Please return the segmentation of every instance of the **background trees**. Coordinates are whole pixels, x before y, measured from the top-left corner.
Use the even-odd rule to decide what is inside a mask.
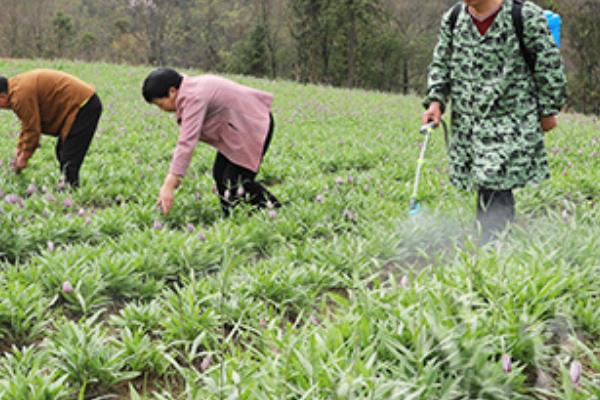
[[[3,10],[0,14],[0,56],[31,58],[72,58],[136,64],[169,65],[198,68],[208,71],[246,74],[274,78],[279,77],[307,82],[409,93],[422,93],[425,86],[425,75],[436,40],[441,15],[457,0],[121,0],[1,0]],[[558,11],[563,18],[563,53],[568,70],[570,90],[570,107],[583,112],[600,114],[600,2],[596,0],[537,0],[538,5]]]

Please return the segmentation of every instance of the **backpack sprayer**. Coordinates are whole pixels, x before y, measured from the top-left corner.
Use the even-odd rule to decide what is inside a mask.
[[[422,166],[425,162],[425,156],[428,145],[430,141],[433,130],[437,127],[434,122],[430,122],[420,128],[420,133],[425,136],[417,164],[415,179],[412,193],[409,205],[409,216],[415,216],[419,213],[421,206],[417,198]],[[441,120],[444,131],[446,144],[448,143],[448,133],[447,126],[444,120]]]

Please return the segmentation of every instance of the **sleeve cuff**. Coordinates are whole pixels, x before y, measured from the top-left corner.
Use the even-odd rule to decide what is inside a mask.
[[[542,108],[540,113],[541,117],[549,117],[557,115],[560,113],[560,110],[556,108]]]
[[[439,102],[441,106],[441,110],[443,114],[445,110],[445,101],[440,97],[442,96],[434,95],[430,95],[423,101],[422,105],[423,105],[425,109],[428,109],[432,102]]]

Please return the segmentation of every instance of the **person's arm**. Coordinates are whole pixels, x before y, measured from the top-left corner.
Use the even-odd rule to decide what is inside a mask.
[[[207,102],[196,100],[186,101],[183,105],[179,137],[172,159],[169,171],[165,179],[159,195],[158,203],[163,213],[167,215],[174,202],[174,194],[175,190],[181,183],[182,178],[185,174],[192,158],[194,150],[198,142],[200,134],[204,121],[207,109]]]
[[[38,148],[41,134],[41,121],[38,102],[34,95],[26,95],[17,103],[13,105],[13,110],[21,121],[21,132],[18,140],[14,170],[18,173],[27,166],[28,161],[36,150]]]
[[[525,2],[523,9],[524,31],[524,45],[536,54],[536,61],[533,76],[537,90],[537,97],[542,129],[547,132],[557,126],[557,116],[562,108],[566,103],[566,79],[560,51],[555,42],[549,30],[547,20],[541,8],[529,2]]]
[[[451,85],[451,65],[453,34],[450,22],[452,10],[446,13],[442,19],[438,41],[433,54],[433,58],[428,70],[427,95],[423,103],[424,107],[428,110],[423,114],[423,122],[426,123],[432,120],[437,124],[440,120],[449,98]]]

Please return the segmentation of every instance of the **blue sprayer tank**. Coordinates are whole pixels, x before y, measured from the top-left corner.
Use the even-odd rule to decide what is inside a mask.
[[[560,48],[560,43],[561,21],[561,16],[549,10],[544,10],[544,13],[548,22],[549,27],[553,37],[558,47]]]

